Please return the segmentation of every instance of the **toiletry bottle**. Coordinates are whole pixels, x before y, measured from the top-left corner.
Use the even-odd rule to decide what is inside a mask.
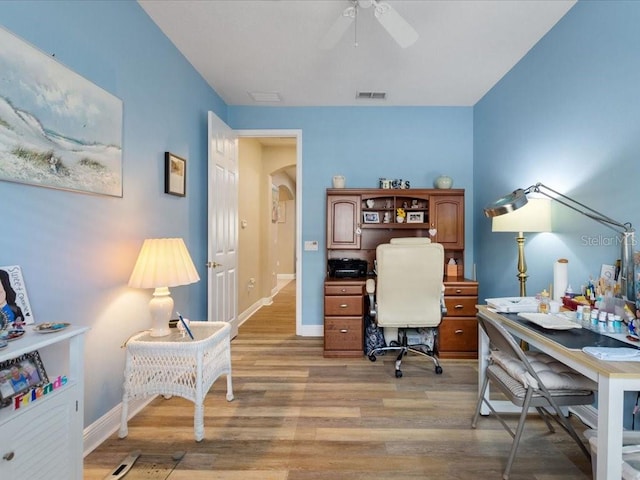
[[[549,293],[544,289],[540,296],[540,301],[538,307],[539,314],[540,313],[549,313],[549,304],[550,300]]]

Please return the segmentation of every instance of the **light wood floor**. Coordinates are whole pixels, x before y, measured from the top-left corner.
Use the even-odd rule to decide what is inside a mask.
[[[476,430],[469,428],[477,393],[477,369],[474,361],[442,360],[444,374],[436,376],[432,363],[411,355],[403,363],[404,378],[395,379],[392,357],[380,358],[374,364],[365,358],[351,359],[325,359],[322,355],[322,339],[295,337],[294,281],[277,295],[273,305],[264,307],[240,328],[238,337],[232,341],[232,363],[235,400],[229,403],[225,400],[226,383],[222,377],[215,383],[207,397],[205,408],[205,439],[197,444],[193,438],[193,404],[180,398],[158,398],[129,422],[129,437],[119,440],[115,434],[85,458],[85,479],[103,479],[130,452],[138,450],[148,458],[182,452],[187,452],[174,470],[157,468],[153,475],[144,476],[132,470],[125,479],[133,478],[183,480],[217,479],[232,480],[291,480],[500,479],[512,439],[495,419],[482,417]],[[568,435],[558,427],[556,434],[550,434],[540,419],[530,416],[512,472],[512,480],[591,479],[591,466]],[[579,434],[586,428],[573,418]]]

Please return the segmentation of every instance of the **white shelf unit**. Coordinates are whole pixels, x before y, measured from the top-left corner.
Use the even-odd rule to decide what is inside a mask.
[[[0,409],[0,480],[18,480],[27,478],[35,480],[81,480],[83,476],[83,413],[84,391],[84,334],[89,327],[69,327],[59,332],[44,334],[34,333],[28,325],[24,337],[9,343],[8,347],[0,351],[0,363],[37,350],[41,356],[49,381],[53,382],[58,376],[67,376],[67,383],[44,396],[16,410],[11,406]]]

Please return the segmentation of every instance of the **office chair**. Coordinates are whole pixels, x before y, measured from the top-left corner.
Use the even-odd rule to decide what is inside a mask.
[[[508,331],[495,320],[478,317],[479,324],[488,337],[492,349],[472,422],[472,428],[476,428],[483,401],[513,438],[512,446],[503,475],[503,480],[508,480],[510,472],[524,427],[529,408],[534,407],[540,415],[551,432],[555,431],[549,420],[552,417],[575,441],[586,456],[590,459],[590,453],[560,409],[561,406],[590,405],[594,402],[594,391],[597,387],[594,382],[544,353],[522,350]],[[495,410],[485,396],[490,380],[514,405],[522,407],[515,433]],[[554,415],[546,409],[553,409]]]
[[[443,292],[444,249],[441,244],[431,243],[429,238],[391,238],[390,243],[377,245],[376,254],[377,278],[367,280],[366,287],[369,298],[370,313],[379,327],[383,328],[387,346],[373,349],[367,353],[369,359],[374,362],[377,355],[387,351],[399,351],[395,364],[395,377],[402,378],[401,364],[402,358],[409,352],[431,358],[435,365],[435,374],[441,374],[442,370],[435,352],[437,351],[437,328],[445,312]],[[407,328],[418,328],[418,334],[408,334]]]

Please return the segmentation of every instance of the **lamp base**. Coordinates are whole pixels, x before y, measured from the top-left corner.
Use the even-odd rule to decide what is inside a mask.
[[[159,287],[154,290],[153,297],[149,304],[152,321],[152,327],[150,332],[150,336],[155,337],[161,337],[170,335],[169,323],[174,307],[174,302],[170,294],[168,287]]]

